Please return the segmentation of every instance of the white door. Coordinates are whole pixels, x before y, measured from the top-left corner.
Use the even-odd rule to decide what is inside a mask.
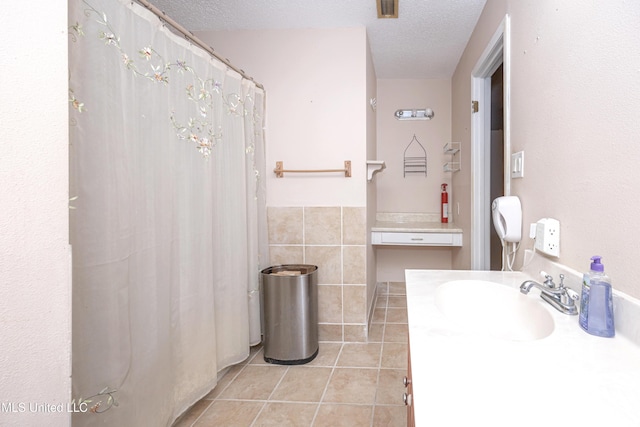
[[[491,77],[499,67],[503,65],[503,103],[504,125],[503,133],[504,143],[504,195],[510,195],[510,104],[509,100],[510,88],[510,59],[509,16],[506,15],[475,66],[471,76],[472,100],[477,102],[477,112],[472,112],[471,149],[471,154],[473,205],[471,238],[472,252],[472,270],[489,270],[490,266],[491,188],[490,169],[491,111],[489,107],[491,98]]]

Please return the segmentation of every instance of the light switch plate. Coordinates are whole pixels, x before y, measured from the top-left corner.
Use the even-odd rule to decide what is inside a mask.
[[[524,152],[520,151],[511,155],[511,178],[523,178],[524,174]]]

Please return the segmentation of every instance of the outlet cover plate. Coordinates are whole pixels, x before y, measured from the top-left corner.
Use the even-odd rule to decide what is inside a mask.
[[[551,218],[543,218],[536,223],[535,249],[550,256],[559,257],[560,243],[560,224],[558,220]]]

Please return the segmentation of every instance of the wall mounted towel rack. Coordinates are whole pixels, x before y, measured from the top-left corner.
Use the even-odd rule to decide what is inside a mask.
[[[345,177],[351,177],[351,160],[344,160],[344,169],[327,169],[305,170],[294,170],[284,169],[282,161],[276,161],[276,168],[273,170],[277,178],[281,178],[284,177],[284,173],[323,173],[340,172],[345,174]]]

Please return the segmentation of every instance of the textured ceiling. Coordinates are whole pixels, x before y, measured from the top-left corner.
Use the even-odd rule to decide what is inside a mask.
[[[149,0],[169,16],[191,31],[227,30],[329,28],[366,26],[377,78],[447,78],[451,77],[487,0],[399,0],[399,19],[377,19],[376,0]]]

